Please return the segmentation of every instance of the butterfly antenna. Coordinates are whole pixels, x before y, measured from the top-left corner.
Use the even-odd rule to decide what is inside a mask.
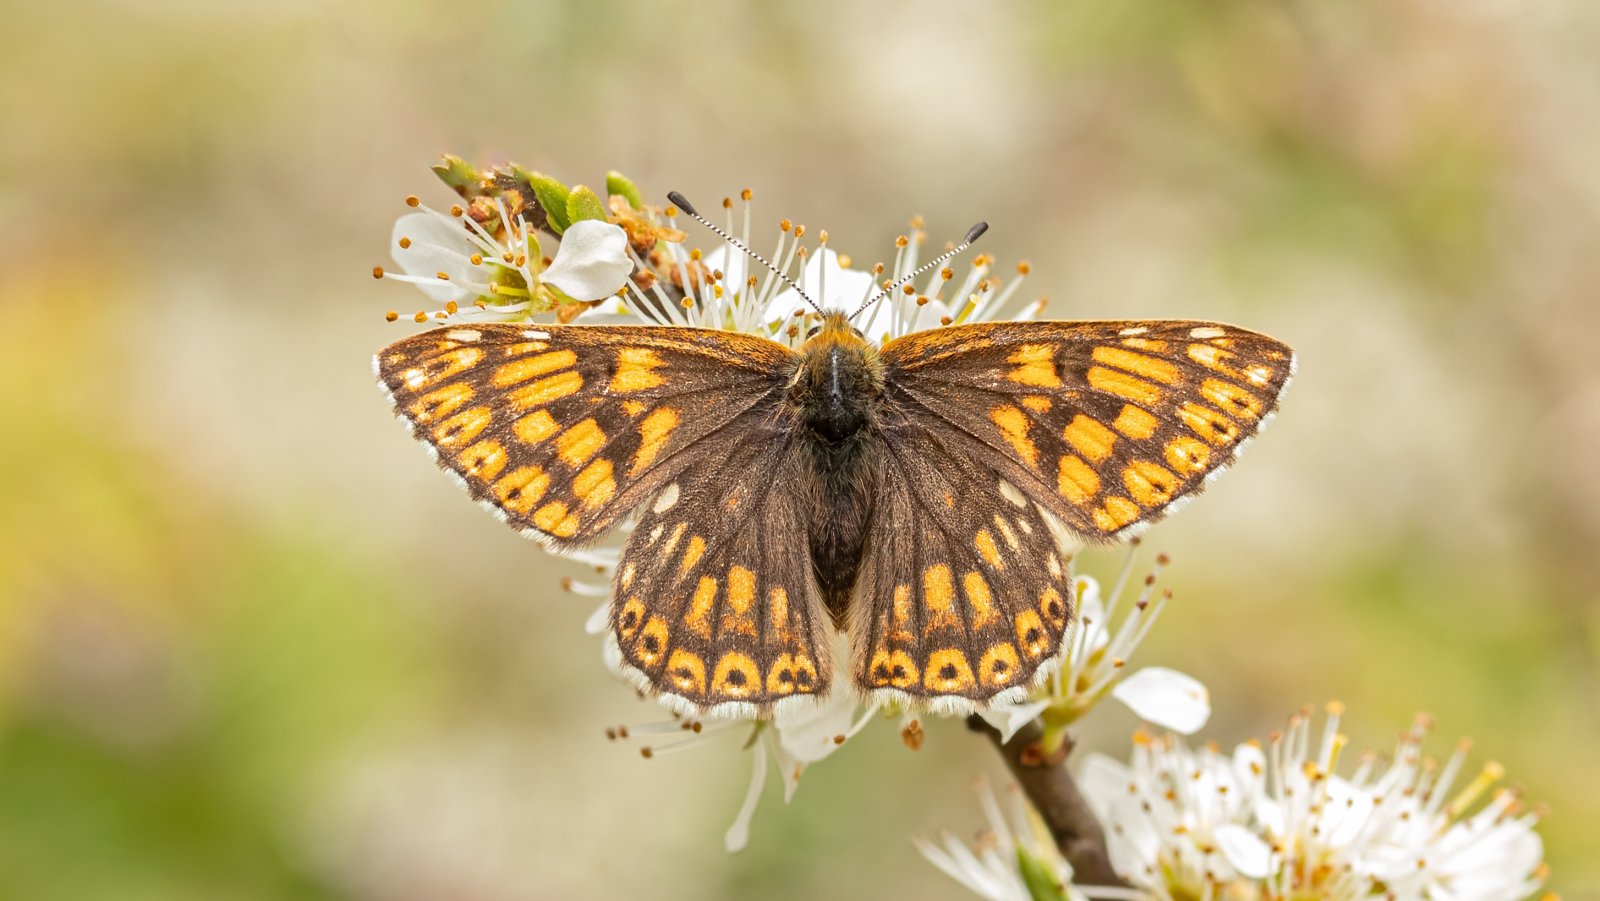
[[[852,319],[905,284],[940,265],[969,248],[988,228],[987,222],[981,221],[972,226],[958,245],[906,275],[861,304],[848,318]]]
[[[670,201],[698,223],[712,231],[725,241],[770,270],[787,284],[810,306],[821,316],[823,309],[786,274],[766,259],[726,232],[699,214],[681,193],[671,190],[667,195]]]

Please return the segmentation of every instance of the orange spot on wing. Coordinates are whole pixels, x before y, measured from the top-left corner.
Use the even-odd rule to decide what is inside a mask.
[[[1008,357],[1008,362],[1018,365],[1005,375],[1008,379],[1020,384],[1053,388],[1061,387],[1062,383],[1054,364],[1055,345],[1047,344],[1028,344],[1020,347]]]
[[[1094,365],[1087,370],[1087,380],[1092,388],[1121,397],[1125,399],[1146,405],[1153,405],[1160,401],[1163,392],[1158,386],[1116,369],[1110,369]]]
[[[551,481],[542,468],[532,465],[517,468],[495,482],[492,491],[502,508],[519,515],[525,515],[543,497]]]
[[[992,534],[986,529],[980,528],[976,533],[974,544],[982,557],[990,566],[998,570],[1004,569],[1004,562],[1000,555]]]
[[[1180,419],[1195,433],[1214,445],[1226,445],[1236,439],[1239,433],[1239,425],[1221,412],[1200,404],[1188,403],[1179,408],[1177,412]]]
[[[624,347],[619,349],[617,367],[608,389],[614,393],[630,393],[649,389],[663,384],[666,379],[652,371],[666,365],[653,351],[647,348]]]
[[[536,511],[533,518],[534,524],[540,529],[557,537],[570,537],[575,534],[578,528],[578,521],[575,516],[569,514],[567,504],[555,500]]]
[[[1010,405],[1001,405],[990,410],[990,417],[997,427],[1001,435],[1027,465],[1037,468],[1038,449],[1027,435],[1031,423],[1026,414],[1018,408]]]
[[[1096,472],[1080,458],[1072,455],[1064,455],[1058,462],[1058,493],[1078,506],[1084,506],[1100,491],[1100,480]]]
[[[638,401],[632,400],[622,401],[622,407],[624,411],[628,416],[633,417],[637,416],[648,409],[648,405]]]
[[[563,432],[556,440],[558,452],[563,461],[573,467],[581,466],[596,454],[605,444],[607,437],[593,417],[582,421]]]
[[[509,392],[505,396],[507,404],[519,411],[544,406],[555,400],[573,394],[583,386],[583,377],[575,370],[566,370],[559,373],[539,380]]]
[[[705,694],[706,682],[705,663],[699,655],[682,649],[673,650],[667,662],[666,676],[677,691],[690,696],[700,696]]]
[[[971,628],[978,629],[985,628],[997,618],[990,587],[981,574],[977,572],[968,572],[963,577],[963,587],[965,595],[973,613]]]
[[[433,442],[441,448],[450,448],[463,446],[471,442],[493,422],[493,415],[489,408],[480,406],[467,409],[442,421],[435,426],[432,432]]]
[[[959,648],[943,648],[930,653],[924,673],[924,686],[928,691],[939,694],[958,694],[970,691],[974,684],[974,677],[966,655]]]
[[[867,668],[867,679],[874,687],[891,687],[904,690],[919,683],[920,670],[907,652],[898,650],[880,650],[875,652]]]
[[[1180,473],[1191,474],[1198,473],[1206,469],[1211,451],[1207,445],[1197,439],[1185,435],[1174,438],[1167,443],[1165,449],[1165,458],[1169,465]]]
[[[1113,424],[1113,428],[1131,439],[1140,440],[1148,438],[1155,432],[1158,422],[1154,416],[1140,407],[1130,404],[1123,407]]]
[[[1253,393],[1238,385],[1218,379],[1206,379],[1200,387],[1199,394],[1218,408],[1240,418],[1253,420],[1259,418],[1264,403]]]
[[[928,615],[924,619],[923,632],[927,634],[938,628],[960,628],[961,624],[955,612],[953,583],[951,569],[946,564],[937,564],[926,568],[923,577],[923,603]]]
[[[576,476],[573,483],[574,494],[581,500],[583,506],[590,509],[597,508],[609,502],[616,494],[616,484],[613,477],[613,468],[610,460],[602,458],[593,462]]]
[[[1123,370],[1153,381],[1168,385],[1177,384],[1180,380],[1180,373],[1175,365],[1168,361],[1108,345],[1102,345],[1094,348],[1091,355],[1094,361]]]
[[[638,424],[642,442],[634,455],[629,475],[637,475],[651,464],[666,445],[673,431],[679,423],[679,414],[674,408],[663,407],[656,410]]]
[[[990,646],[979,660],[978,677],[985,687],[999,687],[1010,683],[1016,679],[1021,671],[1019,656],[1015,647],[1008,642],[1000,642]]]
[[[1040,395],[1029,395],[1022,398],[1020,402],[1030,410],[1042,414],[1047,413],[1052,409],[1053,405],[1052,401],[1047,397]]]
[[[1109,496],[1105,501],[1102,507],[1094,512],[1093,517],[1098,528],[1106,532],[1114,532],[1136,521],[1140,515],[1140,508],[1135,502],[1126,497],[1118,496]]]
[[[684,619],[685,625],[692,631],[704,638],[710,639],[711,635],[710,615],[718,590],[718,581],[708,577],[702,577],[699,581],[696,589],[690,600],[689,610]]]
[[[569,350],[562,350],[514,360],[501,365],[492,375],[490,381],[493,386],[503,388],[518,384],[533,378],[573,366],[577,360],[576,354]]]
[[[718,660],[712,680],[712,693],[723,698],[738,699],[746,698],[760,691],[762,683],[757,665],[748,655],[735,651],[728,651]]]
[[[1044,629],[1043,623],[1037,611],[1030,609],[1016,613],[1013,623],[1019,646],[1028,657],[1036,659],[1042,656],[1049,650],[1050,640]]]
[[[504,447],[495,439],[485,439],[474,444],[461,452],[457,459],[469,477],[487,481],[498,475],[508,462],[508,457]]]
[[[1181,479],[1171,471],[1157,463],[1146,460],[1134,460],[1123,470],[1123,483],[1134,500],[1145,507],[1158,507],[1168,502],[1180,487]]]
[[[706,543],[702,537],[694,534],[690,539],[680,566],[680,574],[687,574],[689,570],[695,566],[704,555],[706,548]]]
[[[419,424],[424,424],[449,415],[468,403],[474,396],[474,389],[463,381],[442,387],[420,397],[406,408],[412,420]]]
[[[1079,414],[1064,429],[1063,438],[1079,453],[1090,461],[1097,462],[1104,460],[1111,455],[1116,438],[1115,434],[1103,424],[1087,415]]]
[[[520,441],[527,444],[536,444],[556,433],[560,428],[548,411],[540,409],[518,420],[513,427],[513,432]]]

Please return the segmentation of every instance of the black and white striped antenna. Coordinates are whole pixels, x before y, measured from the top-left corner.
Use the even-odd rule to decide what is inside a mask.
[[[848,318],[852,320],[864,311],[914,279],[940,265],[969,248],[988,228],[987,222],[980,221],[971,227],[959,244],[903,277],[861,304]]]
[[[672,190],[666,195],[670,201],[698,223],[712,231],[725,241],[770,270],[787,284],[813,309],[821,316],[823,309],[787,275],[766,259],[729,234],[700,215],[681,193]]]

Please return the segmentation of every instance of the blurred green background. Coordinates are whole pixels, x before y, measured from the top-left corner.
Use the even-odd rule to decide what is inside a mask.
[[[995,761],[958,723],[935,723],[917,756],[884,724],[810,772],[787,810],[771,786],[747,853],[726,857],[720,839],[745,790],[749,762],[733,740],[650,762],[603,739],[604,726],[657,717],[600,666],[598,642],[580,629],[592,606],[556,587],[569,572],[471,505],[394,426],[368,371],[371,352],[412,329],[381,314],[421,306],[409,287],[371,280],[405,193],[446,199],[427,169],[439,152],[521,163],[590,185],[618,167],[651,193],[713,198],[754,187],[759,221],[795,220],[830,229],[834,246],[870,263],[917,212],[938,242],[988,218],[987,252],[1034,263],[1029,287],[1060,317],[1187,316],[1239,321],[1299,347],[1302,371],[1275,426],[1203,500],[1152,532],[1146,548],[1171,551],[1176,601],[1136,662],[1179,666],[1210,685],[1217,712],[1202,736],[1228,745],[1273,727],[1301,703],[1343,699],[1354,743],[1386,747],[1418,709],[1438,717],[1440,755],[1464,733],[1550,811],[1545,827],[1553,887],[1569,898],[1600,898],[1600,608],[1600,164],[1600,6],[1585,0],[1087,0],[985,3],[341,3],[162,0],[0,3],[0,677],[0,898],[36,899],[963,897],[910,848],[914,832],[979,825],[969,781]],[[1086,745],[1123,755],[1133,718],[1107,707],[1087,722]],[[1088,555],[1089,572],[1106,572],[1119,554]]]

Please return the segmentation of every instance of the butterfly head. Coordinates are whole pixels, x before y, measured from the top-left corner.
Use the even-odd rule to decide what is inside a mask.
[[[800,364],[790,386],[789,401],[818,436],[832,444],[850,438],[869,423],[882,397],[885,377],[880,352],[840,311],[828,311],[800,349]]]

